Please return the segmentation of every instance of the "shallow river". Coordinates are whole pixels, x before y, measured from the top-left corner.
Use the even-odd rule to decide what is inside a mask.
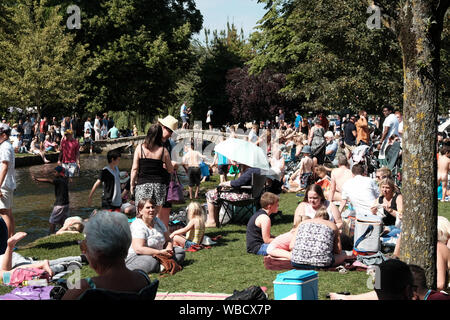
[[[17,188],[14,194],[14,200],[13,213],[16,225],[16,231],[25,231],[29,235],[21,241],[20,245],[24,245],[48,234],[49,225],[48,221],[55,201],[54,188],[52,184],[32,181],[31,175],[38,177],[52,177],[56,163],[18,168],[16,170]],[[102,186],[98,187],[93,197],[92,207],[87,207],[88,196],[93,185],[98,177],[100,170],[107,165],[106,154],[95,154],[93,155],[81,154],[81,171],[79,177],[75,177],[69,185],[69,193],[71,216],[77,215],[87,219],[94,208],[100,208],[101,203]],[[132,155],[126,154],[122,154],[119,169],[130,173],[132,162]],[[185,177],[180,176],[183,182]]]

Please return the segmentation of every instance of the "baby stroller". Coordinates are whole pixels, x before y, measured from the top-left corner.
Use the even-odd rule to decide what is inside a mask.
[[[353,150],[351,160],[353,165],[358,163],[363,165],[366,168],[368,176],[369,176],[375,172],[378,168],[378,162],[374,155],[372,150],[372,146],[366,145],[361,145],[359,146],[358,146]]]
[[[385,155],[385,159],[380,159],[379,162],[380,167],[386,167],[390,169],[395,182],[397,186],[401,187],[401,145],[399,141],[395,141],[394,143],[386,148]]]

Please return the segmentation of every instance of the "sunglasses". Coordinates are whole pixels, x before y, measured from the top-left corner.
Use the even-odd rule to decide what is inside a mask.
[[[383,179],[387,178],[387,176],[376,176],[377,179]]]

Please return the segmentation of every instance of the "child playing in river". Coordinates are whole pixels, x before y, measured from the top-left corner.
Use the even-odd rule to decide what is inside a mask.
[[[57,226],[61,227],[64,223],[70,212],[69,205],[68,179],[65,175],[65,169],[61,166],[57,166],[54,170],[54,179],[46,178],[37,178],[32,176],[33,180],[40,182],[44,182],[53,184],[55,189],[55,200],[54,207],[49,220],[50,225],[49,234],[55,233]]]
[[[170,238],[173,239],[173,245],[181,247],[187,249],[193,245],[198,245],[202,243],[205,231],[205,219],[203,210],[201,206],[198,202],[192,202],[187,206],[187,211],[189,222],[186,227],[179,229],[175,231],[170,234]]]

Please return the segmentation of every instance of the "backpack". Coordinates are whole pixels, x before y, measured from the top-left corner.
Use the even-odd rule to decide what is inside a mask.
[[[17,286],[21,285],[24,281],[36,279],[45,279],[49,280],[50,279],[50,275],[45,270],[36,268],[17,268],[11,271],[10,280],[8,284],[12,286]]]
[[[250,286],[250,287],[241,291],[234,290],[233,295],[232,295],[228,297],[224,299],[226,300],[268,300],[267,296],[263,290],[258,286]]]

